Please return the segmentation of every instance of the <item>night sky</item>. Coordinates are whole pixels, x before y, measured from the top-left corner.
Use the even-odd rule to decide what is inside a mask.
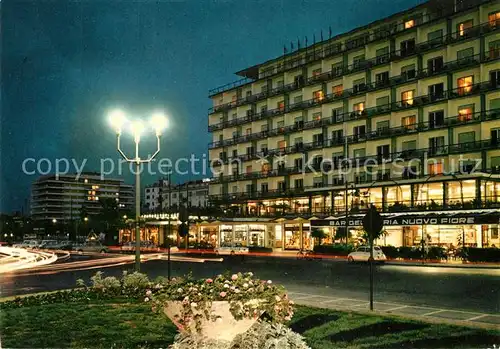
[[[1,2],[2,46],[2,69],[0,173],[0,212],[20,210],[29,198],[31,182],[39,175],[27,175],[22,172],[21,164],[25,158],[47,158],[53,162],[57,158],[74,159],[80,163],[86,157],[85,171],[99,171],[101,158],[109,157],[118,160],[114,135],[107,122],[106,112],[115,107],[120,107],[134,115],[145,116],[158,109],[166,111],[171,125],[163,138],[161,156],[173,159],[206,153],[210,138],[207,129],[208,90],[238,79],[234,72],[282,54],[284,46],[308,36],[310,44],[314,32],[318,40],[321,28],[327,38],[329,25],[335,35],[416,5],[422,0],[298,0],[168,1],[118,1],[106,0],[74,1],[19,1],[5,0]],[[154,144],[150,138],[141,147],[145,153],[153,151]],[[183,181],[201,176],[175,176],[173,181]],[[124,168],[123,175],[127,182],[133,183],[128,168]],[[153,183],[155,176],[143,176],[143,183]],[[31,164],[29,170],[36,168]]]

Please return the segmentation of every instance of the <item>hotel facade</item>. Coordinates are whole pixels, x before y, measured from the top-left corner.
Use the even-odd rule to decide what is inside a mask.
[[[303,48],[297,47],[276,58],[237,72],[243,79],[209,91],[214,106],[209,110],[208,127],[213,139],[209,146],[210,159],[214,168],[214,176],[209,186],[209,201],[227,213],[214,222],[201,222],[197,236],[198,241],[209,235],[216,244],[233,243],[288,249],[311,248],[311,229],[323,229],[327,235],[326,242],[338,241],[340,227],[345,227],[353,240],[362,233],[359,221],[367,207],[374,205],[384,215],[386,234],[381,244],[400,246],[418,245],[423,240],[430,245],[449,246],[499,246],[500,166],[500,1],[428,1],[414,8]]]

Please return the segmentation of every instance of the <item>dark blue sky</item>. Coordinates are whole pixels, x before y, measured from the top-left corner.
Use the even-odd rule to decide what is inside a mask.
[[[207,152],[207,143],[211,140],[207,131],[208,90],[237,79],[234,72],[281,54],[284,45],[308,35],[310,43],[314,32],[319,39],[320,29],[326,36],[330,25],[334,35],[419,4],[421,0],[298,0],[168,1],[115,1],[111,0],[71,2],[65,1],[19,1],[5,0],[1,2],[2,48],[2,86],[0,168],[0,211],[5,212],[21,209],[29,195],[31,183],[38,176],[22,174],[21,164],[25,158],[63,158],[88,159],[85,171],[98,171],[100,158],[111,157],[117,159],[114,136],[107,124],[106,111],[117,105],[140,115],[162,107],[167,113],[172,124],[162,142],[162,156],[174,159],[194,153],[200,155]],[[143,183],[151,183],[156,178],[143,176]],[[124,168],[124,177],[132,184],[128,170]],[[146,142],[143,149],[152,149],[152,142]],[[177,182],[191,178],[177,176]]]

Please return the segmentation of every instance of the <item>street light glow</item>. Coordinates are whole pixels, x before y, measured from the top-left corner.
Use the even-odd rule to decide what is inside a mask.
[[[140,141],[140,137],[144,130],[145,129],[144,124],[141,120],[134,120],[130,125],[130,129],[134,137],[136,142]]]
[[[55,223],[58,221],[54,218],[53,220],[52,218],[52,222]]]
[[[122,110],[116,109],[111,112],[109,116],[109,121],[111,125],[116,132],[117,134],[121,134],[122,129],[125,124],[127,121],[125,115],[125,114]]]
[[[162,131],[166,128],[168,127],[168,121],[164,114],[160,112],[156,112],[158,113],[154,113],[152,117],[150,122],[152,127],[155,131],[157,136],[161,135]]]

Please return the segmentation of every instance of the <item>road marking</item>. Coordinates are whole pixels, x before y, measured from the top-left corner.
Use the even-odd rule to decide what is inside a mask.
[[[384,311],[388,312],[396,310],[406,308],[410,306],[404,305],[402,306],[400,306],[384,310]]]
[[[347,298],[336,298],[328,300],[321,302],[322,303],[329,303],[336,302],[344,300],[350,300]]]
[[[464,320],[467,321],[473,321],[487,316],[490,314],[483,314],[478,316],[477,316]]]
[[[435,310],[437,311],[433,311],[428,313],[423,314],[422,316],[426,316],[433,315],[438,313],[448,311],[446,310]]]

